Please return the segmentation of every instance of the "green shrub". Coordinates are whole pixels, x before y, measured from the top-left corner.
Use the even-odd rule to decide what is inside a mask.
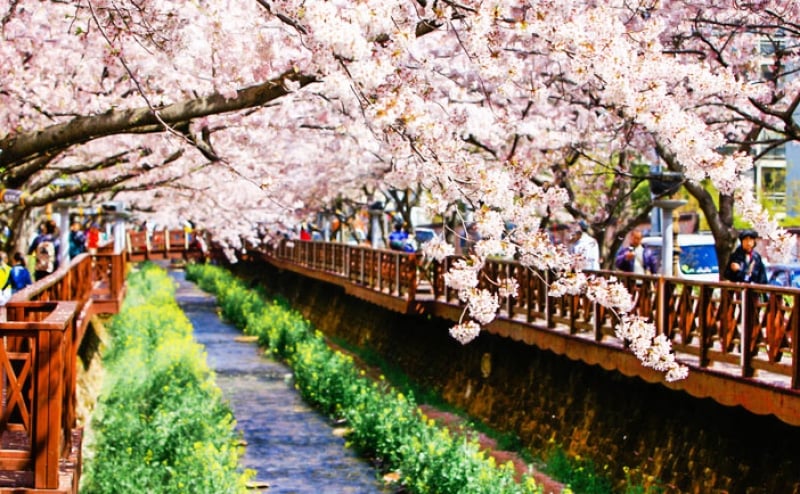
[[[233,415],[213,381],[213,375],[207,366],[202,347],[192,339],[192,326],[174,300],[174,283],[164,271],[151,265],[145,265],[128,277],[128,292],[121,311],[114,317],[109,329],[112,339],[109,350],[104,356],[108,374],[93,423],[96,436],[86,463],[86,472],[82,480],[82,492],[91,493],[140,492],[167,493],[246,493],[246,482],[252,474],[239,469],[239,435],[235,432]]]

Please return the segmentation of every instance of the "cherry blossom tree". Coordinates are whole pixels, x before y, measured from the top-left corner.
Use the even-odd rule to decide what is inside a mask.
[[[341,197],[358,198],[362,187],[424,188],[423,205],[432,216],[461,218],[460,204],[472,209],[480,237],[473,256],[450,274],[449,282],[462,288],[466,317],[453,332],[465,341],[493,316],[499,297],[513,295],[514,283],[497,279],[498,292],[477,291],[474,279],[487,254],[506,253],[535,269],[572,273],[570,257],[549,242],[540,226],[571,203],[570,190],[598,190],[597,210],[617,199],[585,178],[570,175],[575,167],[557,168],[577,155],[586,160],[627,155],[681,173],[687,190],[696,196],[719,242],[721,258],[733,240],[733,208],[779,247],[790,244],[754,197],[748,173],[755,157],[748,151],[797,139],[798,79],[790,77],[797,66],[798,6],[789,0],[768,0],[720,6],[711,1],[641,2],[567,0],[527,2],[336,0],[77,1],[0,0],[0,59],[6,73],[0,87],[0,172],[5,187],[25,190],[24,205],[9,205],[3,213],[17,225],[37,206],[58,198],[105,194],[126,200],[162,225],[189,216],[236,249],[271,224],[280,232]],[[645,323],[624,316],[619,332],[649,364],[678,379],[683,373]],[[594,299],[623,313],[631,307],[629,296],[605,282],[577,274],[558,282],[553,291],[588,291]],[[774,69],[764,77],[751,59],[763,37],[774,40]],[[81,185],[55,190],[50,187],[54,177],[74,177]],[[432,241],[429,255],[447,255],[448,245]],[[708,181],[720,192],[716,202],[701,185]],[[584,209],[601,224],[612,214]]]

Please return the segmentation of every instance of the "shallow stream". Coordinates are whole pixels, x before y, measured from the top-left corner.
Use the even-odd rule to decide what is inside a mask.
[[[215,297],[202,291],[193,284],[186,281],[183,271],[171,271],[172,276],[178,283],[177,300],[194,327],[194,338],[206,348],[208,364],[216,372],[216,381],[230,405],[247,445],[242,461],[243,466],[257,471],[254,484],[265,484],[264,493],[352,493],[365,494],[390,492],[377,477],[377,471],[346,447],[344,439],[334,434],[334,426],[324,417],[307,406],[291,383],[291,369],[263,354],[255,342],[236,341],[241,332],[231,325],[221,321],[217,314]]]

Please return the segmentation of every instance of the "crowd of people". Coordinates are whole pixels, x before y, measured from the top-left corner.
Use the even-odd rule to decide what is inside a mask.
[[[763,258],[756,250],[758,235],[754,230],[744,230],[739,235],[739,243],[727,262],[719,266],[723,280],[750,283],[767,283],[767,269]],[[631,231],[626,241],[613,257],[613,267],[620,271],[636,274],[660,275],[660,260],[657,252],[642,243],[644,234],[642,229],[636,228]],[[560,225],[561,234],[553,241],[566,243],[570,253],[576,256],[576,268],[593,271],[602,269],[599,242],[591,235],[587,221],[578,220],[565,225]],[[389,248],[397,251],[416,252],[420,247],[403,222],[393,218],[392,229],[386,239]],[[469,252],[470,243],[480,236],[470,234],[466,228],[461,243],[461,252]],[[307,224],[302,224],[298,236],[300,240],[314,240],[311,227]]]
[[[13,294],[56,271],[60,264],[59,254],[61,250],[62,241],[58,227],[53,220],[49,219],[41,223],[35,236],[25,253],[18,251],[13,254],[13,263],[9,265],[7,252],[0,252],[0,305],[4,305]],[[95,222],[89,222],[83,225],[78,221],[74,221],[71,225],[68,237],[67,255],[70,259],[84,252],[90,252],[93,256],[98,251],[101,235],[99,225]]]

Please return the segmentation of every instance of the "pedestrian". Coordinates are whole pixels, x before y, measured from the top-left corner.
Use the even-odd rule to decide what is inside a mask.
[[[34,276],[37,281],[52,273],[59,268],[59,264],[57,256],[60,249],[60,241],[58,237],[57,228],[52,219],[44,222],[41,228],[41,233],[35,237],[29,249],[28,254],[35,256]]]
[[[70,226],[68,254],[71,259],[86,251],[86,236],[81,227],[80,223],[74,221]]]
[[[398,222],[394,224],[394,229],[390,234],[388,238],[389,242],[389,247],[393,250],[397,250],[402,251],[406,242],[408,238],[408,233],[404,229],[402,223]]]
[[[304,225],[301,225],[300,235],[299,236],[301,241],[311,241],[312,237],[308,227],[307,224],[302,224]]]
[[[31,276],[25,264],[25,258],[22,253],[16,252],[13,257],[13,262],[7,282],[3,286],[4,289],[10,287],[12,294],[32,284]]]
[[[573,227],[572,244],[570,249],[572,254],[580,257],[579,263],[578,267],[582,270],[599,270],[599,247],[597,242],[588,232],[588,224],[583,220],[579,220]]]
[[[744,230],[739,234],[740,244],[731,255],[724,271],[724,276],[726,280],[737,282],[766,284],[767,280],[766,269],[761,256],[755,249],[758,237],[758,233],[753,230]]]
[[[89,253],[93,256],[97,254],[97,250],[99,246],[100,238],[100,233],[99,226],[96,222],[92,222],[86,232],[86,246]]]
[[[652,250],[642,244],[643,233],[638,228],[631,231],[630,242],[628,246],[623,246],[618,252],[615,259],[615,265],[619,270],[635,274],[657,274],[659,270],[658,267],[658,261]]]

